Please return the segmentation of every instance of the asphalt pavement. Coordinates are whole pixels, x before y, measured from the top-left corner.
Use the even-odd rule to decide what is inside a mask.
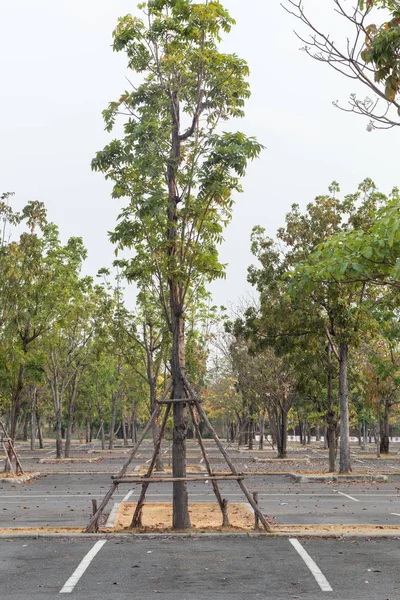
[[[389,483],[324,483],[302,484],[293,482],[289,476],[284,475],[248,475],[246,482],[250,490],[259,492],[259,504],[264,513],[283,524],[363,524],[400,525],[400,507],[399,476],[394,476]],[[26,484],[0,485],[0,528],[15,527],[84,527],[89,520],[92,508],[92,499],[101,500],[111,484],[111,473],[52,473]],[[204,475],[204,482],[189,483],[189,502],[214,502],[215,497],[210,483]],[[169,501],[172,497],[172,486],[168,483],[151,485],[147,495],[147,501]],[[236,482],[221,482],[221,494],[231,502],[246,502],[244,496]],[[106,514],[132,490],[130,485],[120,485],[107,509]],[[128,501],[133,502],[138,498],[141,486],[137,485],[133,490]]]
[[[149,600],[159,597],[168,600],[248,599],[253,598],[280,600],[296,599],[315,600],[327,597],[333,600],[398,600],[400,593],[399,568],[400,540],[296,540],[269,538],[125,539],[121,540],[63,539],[18,539],[0,540],[0,583],[1,597],[10,600],[47,600],[65,593],[77,598],[88,600],[131,599]]]

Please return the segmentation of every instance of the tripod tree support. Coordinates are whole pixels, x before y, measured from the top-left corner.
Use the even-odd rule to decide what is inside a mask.
[[[224,527],[229,526],[227,504],[227,500],[222,498],[217,481],[237,481],[240,487],[252,508],[257,518],[262,524],[265,530],[269,532],[271,528],[260,509],[256,498],[250,493],[244,482],[244,476],[237,471],[201,405],[201,401],[188,381],[185,375],[183,375],[184,382],[188,397],[184,399],[166,399],[172,388],[172,384],[169,384],[135,446],[117,476],[113,478],[113,483],[87,527],[85,532],[92,533],[97,531],[100,517],[119,484],[143,484],[130,527],[131,529],[142,525],[142,512],[148,487],[152,483],[187,483],[193,481],[205,481],[204,476],[191,476],[156,477],[152,476],[156,461],[161,445],[170,410],[174,403],[185,404],[189,406],[196,435],[202,454],[208,474],[207,478],[211,483],[222,514]],[[159,435],[148,470],[144,477],[132,476],[126,476],[126,471],[147,434],[158,417],[164,404],[166,408]],[[215,475],[212,469],[200,431],[196,411],[209,430],[218,448],[223,456],[231,471],[231,475]]]
[[[11,471],[13,475],[23,474],[24,472],[21,463],[13,445],[13,441],[8,434],[8,433],[2,420],[0,418],[0,427],[3,433],[0,437],[1,437],[1,442],[5,456],[5,463],[4,472],[8,473]],[[12,464],[13,458],[15,461],[15,472]]]
[[[135,445],[117,476],[117,478],[123,477],[146,436],[161,412],[161,407],[159,404],[154,410],[151,417]],[[85,530],[86,533],[93,533],[98,531],[98,526],[99,520],[104,511],[104,510],[114,493],[118,484],[114,480],[109,490],[100,504],[97,511],[93,516]],[[162,400],[169,394],[172,388],[172,384],[169,383],[164,392]]]

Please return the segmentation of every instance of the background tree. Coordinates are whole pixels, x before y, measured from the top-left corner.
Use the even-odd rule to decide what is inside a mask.
[[[320,28],[309,16],[305,8],[303,0],[285,0],[282,5],[287,11],[299,19],[309,30],[311,34],[308,39],[296,34],[306,44],[303,49],[309,56],[328,65],[345,76],[364,85],[376,97],[360,99],[354,92],[350,95],[349,107],[344,107],[335,102],[334,104],[343,110],[370,117],[369,132],[374,128],[389,128],[400,125],[400,6],[397,0],[360,0],[350,6],[343,0],[331,0],[332,16],[336,13],[351,27],[351,34],[337,43],[330,33]],[[380,7],[386,11],[379,11]]]

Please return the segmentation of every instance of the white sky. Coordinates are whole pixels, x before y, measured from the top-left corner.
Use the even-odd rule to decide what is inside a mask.
[[[16,192],[15,205],[21,207],[30,199],[45,201],[51,220],[58,224],[63,240],[72,235],[82,236],[90,254],[85,269],[94,276],[98,268],[111,265],[114,255],[106,233],[113,229],[120,205],[110,198],[110,185],[90,169],[91,159],[111,138],[103,129],[101,111],[126,88],[124,56],[111,51],[111,34],[118,17],[136,10],[136,0],[0,0],[0,191]],[[369,175],[385,193],[399,183],[399,131],[366,133],[366,119],[341,113],[331,105],[333,100],[340,99],[345,102],[352,91],[367,96],[367,90],[299,52],[301,44],[291,31],[299,24],[281,8],[278,0],[224,0],[237,24],[223,47],[247,59],[251,69],[252,98],[247,105],[246,117],[237,127],[256,137],[267,147],[260,159],[251,165],[244,183],[244,193],[237,198],[234,220],[227,231],[220,255],[222,261],[229,263],[226,280],[212,285],[215,303],[224,304],[234,303],[249,290],[245,273],[252,259],[249,249],[249,237],[253,225],[261,224],[273,236],[294,201],[304,206],[317,195],[324,194],[331,180],[338,180],[344,193],[355,191],[359,182]],[[328,10],[332,0],[304,0],[312,16],[333,28]],[[340,22],[335,34],[338,40],[345,33]]]

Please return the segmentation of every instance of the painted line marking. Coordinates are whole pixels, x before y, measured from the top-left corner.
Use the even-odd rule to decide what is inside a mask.
[[[322,591],[325,592],[333,591],[332,587],[317,565],[297,539],[290,538],[289,540],[292,545],[301,557],[311,572],[319,586]]]
[[[396,516],[400,516],[400,514],[398,513],[389,513],[392,515]]]
[[[66,498],[64,499],[73,498],[80,498],[84,499],[89,498],[93,498],[96,496],[93,494],[49,494],[47,495],[28,495],[24,496],[20,495],[16,495],[0,496],[0,499],[19,498],[21,502],[31,499],[49,499],[49,500],[57,498]],[[119,496],[123,496],[123,494],[114,494],[114,497]]]
[[[114,503],[113,507],[110,513],[105,526],[106,528],[110,528],[114,527],[115,523],[118,513],[120,507],[120,503]]]
[[[137,490],[133,489],[129,491],[125,496],[122,501],[124,502],[128,502],[129,498],[133,495],[133,493]]]
[[[359,500],[355,498],[354,497],[349,495],[342,492],[338,492],[338,494],[348,498],[351,500],[356,501],[354,502],[359,502]]]
[[[60,591],[60,593],[71,593],[78,582],[94,558],[108,540],[102,540],[97,542],[96,542],[92,549],[88,552],[71,576],[64,585]]]

